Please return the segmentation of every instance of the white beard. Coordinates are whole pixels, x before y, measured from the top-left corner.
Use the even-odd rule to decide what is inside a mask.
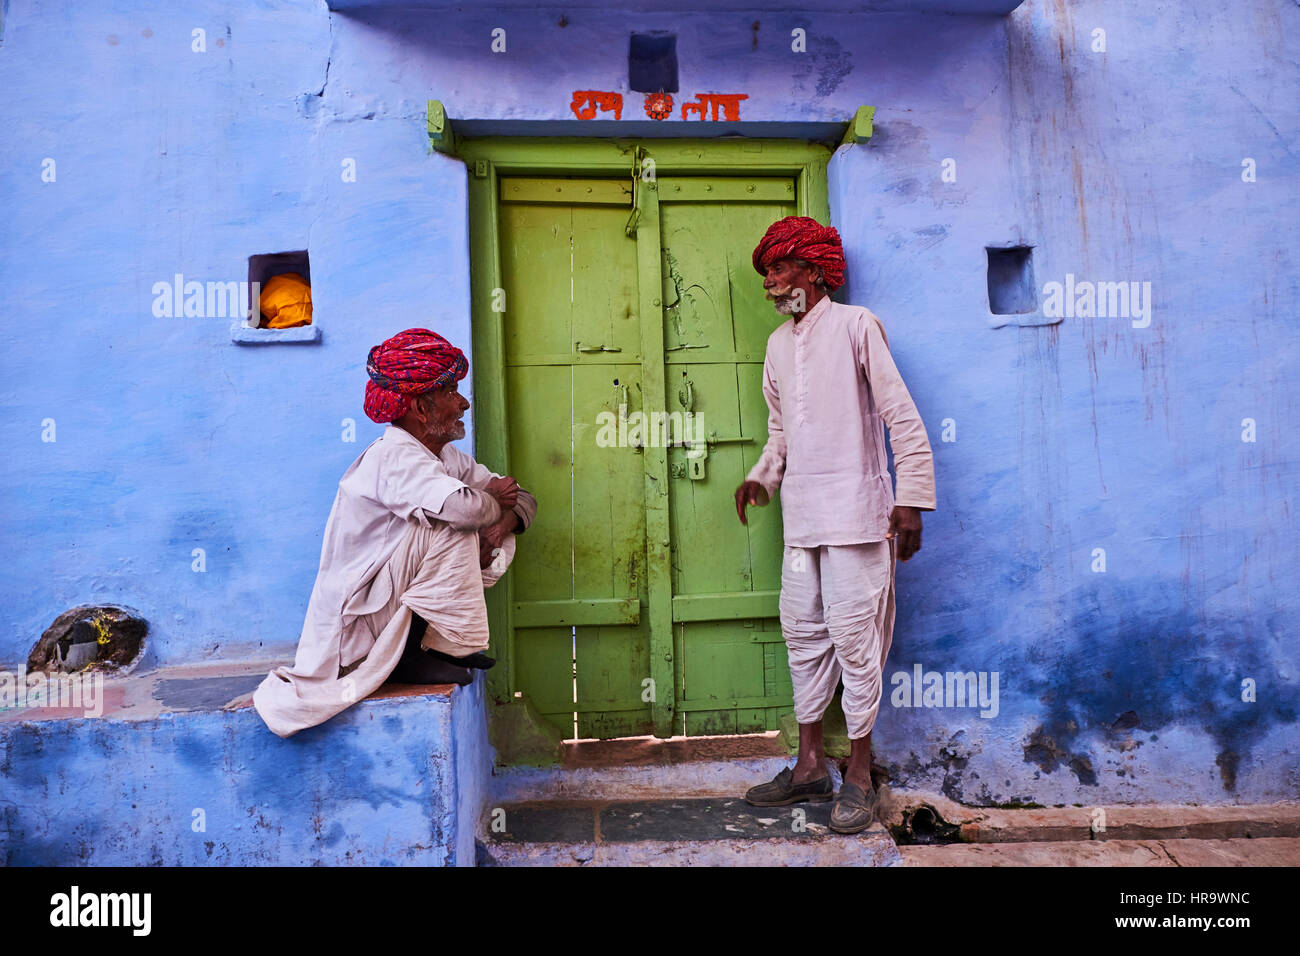
[[[779,314],[788,315],[801,314],[802,310],[797,309],[795,299],[789,296],[793,287],[786,286],[785,288],[772,290],[771,294],[774,298],[774,308]]]

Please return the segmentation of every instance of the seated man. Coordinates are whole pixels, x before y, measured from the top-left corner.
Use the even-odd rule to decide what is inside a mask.
[[[392,423],[343,474],[326,528],[319,569],[293,666],[274,669],[253,694],[254,706],[272,731],[283,738],[329,719],[391,679],[419,683],[469,683],[471,668],[491,666],[484,589],[502,577],[514,553],[514,535],[526,529],[536,514],[536,500],[511,478],[495,474],[448,443],[466,435],[461,418],[470,405],[456,385],[469,371],[465,355],[433,331],[410,328],[370,350],[364,409],[372,421]]]

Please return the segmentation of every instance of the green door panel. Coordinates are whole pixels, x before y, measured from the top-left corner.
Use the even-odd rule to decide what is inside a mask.
[[[512,472],[542,502],[535,524],[517,540],[513,594],[517,687],[565,737],[573,737],[575,712],[580,735],[619,736],[650,732],[650,706],[642,700],[642,679],[649,671],[649,627],[643,620],[645,509],[627,505],[642,498],[643,464],[631,449],[601,446],[601,423],[626,417],[641,402],[640,325],[637,313],[636,245],[624,232],[631,192],[623,182],[502,180],[502,269],[505,297],[504,337]],[[583,205],[574,204],[592,195],[616,201]]]
[[[771,222],[794,212],[792,180],[719,181],[711,178],[698,181],[678,194],[677,181],[661,184],[660,212],[665,296],[665,358],[670,406],[692,414],[691,438],[706,438],[707,456],[693,464],[698,448],[673,448],[670,453],[670,511],[673,539],[674,625],[678,635],[677,705],[687,735],[759,732],[776,728],[781,715],[790,711],[789,688],[780,686],[780,673],[788,677],[783,645],[755,641],[755,634],[779,632],[777,615],[783,537],[777,508],[751,509],[748,526],[737,521],[733,493],[760,455],[767,438],[767,409],[760,387],[767,335],[784,320],[766,299],[751,260],[753,247]],[[789,202],[773,202],[770,197],[791,197]]]

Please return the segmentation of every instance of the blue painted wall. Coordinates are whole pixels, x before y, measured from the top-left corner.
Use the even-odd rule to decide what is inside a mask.
[[[482,679],[457,694],[366,700],[324,725],[283,740],[270,735],[254,710],[176,712],[141,721],[106,718],[0,724],[0,777],[0,865],[425,865],[474,865],[474,828],[481,810],[486,738],[474,729],[484,723]]]
[[[426,149],[425,100],[442,98],[453,118],[567,119],[573,89],[625,89],[627,32],[675,30],[683,92],[746,92],[745,120],[845,120],[860,103],[876,105],[877,133],[868,145],[840,150],[831,166],[832,215],[850,251],[847,298],[880,314],[935,447],[940,510],[926,519],[925,550],[899,570],[899,620],[887,675],[897,670],[998,671],[1002,698],[996,719],[954,709],[881,709],[876,749],[899,779],[973,801],[1260,800],[1295,796],[1296,543],[1290,499],[1297,459],[1292,337],[1298,285],[1288,228],[1296,216],[1298,102],[1283,78],[1296,70],[1300,7],[1262,2],[1166,6],[1028,1],[1006,18],[900,14],[572,11],[438,11],[361,7],[340,15],[309,1],[167,6],[127,2],[67,19],[57,4],[10,0],[0,41],[0,155],[3,444],[1,543],[16,558],[0,566],[0,662],[15,666],[58,612],[83,601],[126,602],[151,620],[151,664],[289,655],[301,625],[338,476],[379,430],[360,412],[366,350],[400,328],[424,324],[470,346],[465,168]],[[245,279],[248,255],[309,248],[320,344],[243,347],[230,343],[229,318],[154,318],[152,285],[179,273],[200,281]],[[986,246],[1031,244],[1036,281],[1151,281],[1155,306],[1147,329],[1120,318],[1068,318],[1055,325],[993,327],[985,289]],[[491,28],[507,28],[507,53],[489,52]],[[792,28],[808,30],[808,53],[790,52]],[[206,29],[206,53],[191,52],[192,29]],[[1241,182],[1243,158],[1256,160],[1257,182]],[[191,571],[193,548],[206,549],[207,572]],[[41,442],[43,419],[55,419],[57,442]],[[1241,441],[1243,418],[1256,420],[1256,442]],[[1106,549],[1106,573],[1093,572],[1093,548]],[[1244,678],[1258,683],[1256,701],[1241,702]],[[1091,51],[1096,27],[1106,30],[1106,53]],[[56,160],[56,182],[41,181],[44,159]],[[956,160],[956,182],[940,179],[945,158]],[[356,160],[356,183],[342,181],[344,160]],[[344,418],[356,421],[356,442],[343,442]]]

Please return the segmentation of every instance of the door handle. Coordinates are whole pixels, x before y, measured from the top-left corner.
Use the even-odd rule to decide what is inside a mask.
[[[626,426],[628,417],[629,386],[625,384],[615,386],[617,413],[617,418],[620,428],[620,434]],[[644,448],[644,442],[629,442],[629,446],[638,454],[642,453]]]
[[[705,447],[718,444],[752,443],[754,439],[750,437],[736,436],[719,438],[712,434],[701,441],[684,440],[668,443],[667,447],[680,447],[689,449],[698,446]]]
[[[719,438],[711,434],[706,440],[707,444],[711,445],[716,444],[739,443],[752,443],[754,439],[747,437],[739,436]]]

